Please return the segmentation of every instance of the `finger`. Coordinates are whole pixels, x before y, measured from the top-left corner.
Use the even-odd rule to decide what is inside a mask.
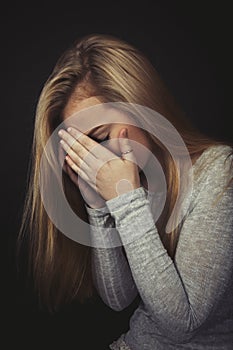
[[[85,161],[86,156],[89,155],[89,160],[91,157],[92,164],[96,159],[93,154],[89,151],[71,135],[66,131],[64,130],[59,130],[58,135],[62,138],[61,143],[63,147],[70,156],[76,163],[80,162],[79,158]],[[66,148],[68,144],[69,148]],[[70,129],[69,127],[67,130]]]
[[[59,144],[58,155],[58,160],[61,167],[64,172],[67,173],[67,163],[65,159],[66,153],[61,145],[62,144]]]
[[[78,179],[75,179],[75,177],[73,177],[78,175],[93,188],[96,190],[94,185],[94,188],[93,185],[90,180],[90,179],[83,169],[77,166],[72,160],[69,156],[66,156],[66,160],[68,165],[77,175],[72,175],[72,178],[73,180],[78,182]]]
[[[84,158],[89,153],[91,153],[95,158],[95,159],[92,157],[88,157],[87,163],[91,164],[98,159],[100,159],[104,161],[106,161],[110,159],[115,156],[115,154],[88,136],[73,127],[69,127],[67,130],[78,143],[83,146],[82,152],[82,157]]]
[[[124,132],[120,138],[119,137],[120,148],[122,155],[122,159],[128,160],[133,162],[136,163],[136,157],[135,157],[133,149],[130,143],[130,141],[128,137],[128,132],[126,128],[124,131]]]
[[[61,167],[63,167],[65,159],[65,153],[63,148],[61,144],[59,144],[58,153],[58,160]]]
[[[88,171],[88,167],[84,160],[63,140],[61,140],[60,143],[62,147],[69,156],[77,166],[81,168],[85,171]]]
[[[78,176],[72,169],[68,164],[67,162],[66,167],[66,169],[67,173],[72,181],[77,185],[78,185]]]
[[[77,184],[81,192],[81,195],[83,192],[85,196],[87,189],[88,191],[90,187],[89,184],[80,177],[79,176]]]

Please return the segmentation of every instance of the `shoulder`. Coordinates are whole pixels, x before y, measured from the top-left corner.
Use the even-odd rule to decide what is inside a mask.
[[[225,145],[214,145],[206,149],[196,161],[193,165],[192,169],[193,181],[193,197],[197,199],[198,198],[206,197],[206,195],[209,199],[215,198],[221,194],[229,187],[233,185],[233,150],[231,146]]]
[[[193,165],[192,169],[193,171],[194,178],[197,179],[203,180],[212,174],[217,178],[225,177],[229,175],[229,177],[233,176],[233,148],[228,145],[214,145],[207,148],[196,161]]]

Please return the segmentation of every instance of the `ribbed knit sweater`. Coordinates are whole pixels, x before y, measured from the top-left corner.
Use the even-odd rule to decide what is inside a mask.
[[[216,205],[212,205],[233,175],[231,167],[232,156],[226,158],[232,148],[226,145],[210,146],[196,161],[192,167],[193,175],[193,187],[190,203],[182,223],[174,259],[170,258],[159,236],[153,214],[160,197],[155,193],[148,193],[142,186],[105,202],[107,207],[97,209],[86,207],[93,237],[106,239],[106,230],[110,227],[116,227],[123,245],[112,248],[92,248],[92,269],[94,282],[98,292],[104,303],[114,310],[119,311],[130,305],[139,294],[140,302],[130,319],[128,331],[121,337],[131,350],[206,349],[233,350],[233,184],[226,188]],[[139,233],[138,237],[129,243],[126,238]]]

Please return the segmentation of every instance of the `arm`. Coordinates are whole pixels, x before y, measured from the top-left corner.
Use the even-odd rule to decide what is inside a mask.
[[[132,303],[138,293],[137,289],[135,284],[124,252],[122,246],[118,246],[113,248],[100,248],[92,247],[92,272],[94,284],[101,298],[108,306],[117,311],[119,311],[125,308]],[[110,215],[106,207],[99,209],[94,209],[85,205],[89,216],[89,222],[91,226],[92,241],[106,240],[108,233],[108,228],[111,228],[115,226],[114,220]]]
[[[224,167],[222,159],[205,172],[202,189],[196,198],[195,206],[186,218],[181,231],[174,263],[168,255],[161,241],[150,210],[149,204],[141,187],[128,193],[112,199],[106,202],[111,214],[115,219],[117,229],[123,242],[131,270],[140,295],[156,325],[165,336],[177,341],[185,341],[191,338],[204,323],[220,301],[230,282],[233,274],[233,186],[229,187],[224,193],[219,202],[212,208],[212,204],[223,189],[229,179],[227,172],[228,166]],[[128,205],[129,196],[131,196],[131,206]],[[128,237],[132,237],[130,243]]]

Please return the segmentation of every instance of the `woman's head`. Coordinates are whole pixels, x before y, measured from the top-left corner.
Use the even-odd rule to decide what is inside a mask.
[[[199,134],[186,120],[182,111],[149,61],[141,52],[128,43],[111,36],[94,34],[85,37],[78,40],[62,55],[44,86],[38,104],[36,114],[31,164],[31,175],[22,224],[20,233],[29,231],[30,245],[30,257],[33,268],[33,275],[42,301],[52,309],[64,302],[77,298],[81,301],[93,296],[94,288],[91,275],[91,248],[72,241],[65,237],[50,220],[42,204],[39,191],[39,172],[40,160],[46,143],[53,132],[59,125],[73,114],[92,105],[109,102],[125,102],[144,106],[156,111],[169,120],[181,135],[190,153],[192,159],[202,152],[207,146],[215,142]],[[159,233],[171,256],[173,257],[177,240],[177,231],[168,236],[164,236],[164,228],[174,205],[176,199],[179,178],[176,167],[165,146],[155,137],[149,133],[145,135],[140,129],[130,126],[130,138],[135,138],[145,144],[149,148],[156,150],[163,167],[167,183],[167,201],[163,212],[158,222]],[[66,174],[64,174],[64,186],[67,197],[73,209],[87,221],[88,221],[81,195]],[[113,139],[119,137],[121,125],[114,125],[110,124],[99,130],[95,138],[103,139],[108,135]],[[117,152],[116,144],[111,144],[112,150]],[[139,126],[141,121],[146,122],[141,115],[142,120],[137,120]]]
[[[40,139],[44,139],[44,145],[53,131],[61,122],[81,109],[98,103],[115,102],[126,102],[145,106],[157,111],[171,121],[175,128],[182,130],[189,127],[181,109],[180,109],[155,70],[147,58],[138,50],[131,45],[117,38],[106,35],[90,35],[76,41],[59,59],[43,90],[38,106],[38,126],[36,130],[47,131],[47,135],[40,135]],[[164,146],[157,140],[149,133],[130,126],[130,138],[140,142],[148,148],[156,150],[157,155],[161,163],[163,162],[163,152]],[[139,126],[150,128],[154,126],[148,124],[142,114],[141,119],[136,121]],[[119,137],[119,127],[114,126],[110,138]],[[113,151],[118,154],[116,141],[108,142]],[[139,157],[145,160],[145,165],[148,160],[143,154]],[[42,119],[39,123],[40,115]]]
[[[65,127],[68,127],[69,123],[99,143],[101,142],[104,146],[118,156],[121,157],[119,138],[124,136],[123,135],[124,128],[127,128],[129,139],[135,141],[134,146],[134,153],[140,171],[145,166],[149,160],[149,152],[145,152],[143,148],[152,149],[146,132],[139,128],[137,122],[130,115],[119,110],[111,105],[101,103],[101,97],[95,96],[87,97],[80,101],[76,101],[72,95],[68,101],[62,113],[62,118]],[[76,89],[79,90],[79,85]]]
[[[44,116],[44,126],[42,122],[42,131],[49,122],[50,126],[50,131],[61,122],[63,112],[67,104],[76,106],[80,102],[85,99],[95,96],[102,102],[123,102],[134,103],[154,109],[170,120],[174,125],[179,122],[183,126],[187,125],[185,117],[183,118],[182,111],[178,106],[174,99],[147,58],[138,50],[129,44],[112,36],[95,34],[87,36],[78,40],[61,57],[58,61],[42,92],[39,102],[38,108]],[[51,119],[46,118],[49,112]]]

